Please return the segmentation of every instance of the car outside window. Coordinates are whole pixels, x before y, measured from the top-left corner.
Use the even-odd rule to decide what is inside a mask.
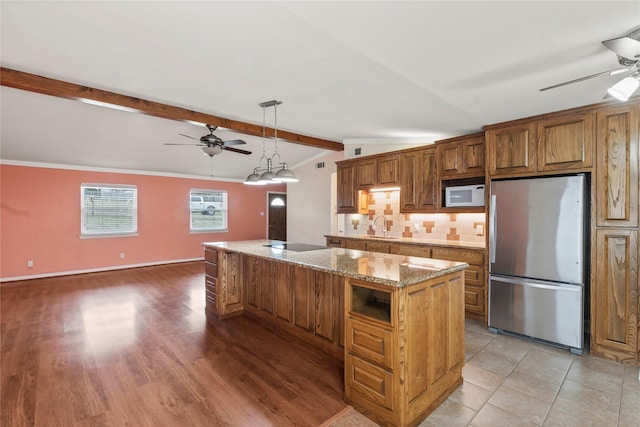
[[[227,191],[213,190],[191,189],[189,197],[190,231],[195,232],[223,231],[227,231]]]

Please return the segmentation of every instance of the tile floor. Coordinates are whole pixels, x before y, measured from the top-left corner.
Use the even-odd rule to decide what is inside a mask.
[[[418,427],[445,427],[468,426],[478,427],[555,426],[640,427],[640,390],[639,369],[587,355],[577,356],[567,351],[506,335],[489,333],[482,323],[467,319],[465,335],[466,341],[466,363],[463,369],[464,383]],[[377,425],[357,412],[333,423],[331,427],[368,427]]]

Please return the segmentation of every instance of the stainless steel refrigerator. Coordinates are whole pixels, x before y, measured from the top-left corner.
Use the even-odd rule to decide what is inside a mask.
[[[587,239],[585,226],[588,215],[588,200],[586,196],[586,176],[578,175],[492,181],[490,188],[489,241],[490,262],[488,326],[492,332],[511,332],[568,348],[575,353],[581,353],[584,345],[584,309],[585,287],[587,273],[585,260]]]

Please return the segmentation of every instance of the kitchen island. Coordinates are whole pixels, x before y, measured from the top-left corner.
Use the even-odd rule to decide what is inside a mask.
[[[461,371],[464,361],[464,273],[467,263],[338,248],[297,246],[283,247],[282,242],[266,240],[205,243],[206,309],[208,318],[222,318],[233,315],[244,314],[288,332],[344,361],[345,400],[361,412],[382,425],[399,426],[415,425],[435,408],[462,383]]]

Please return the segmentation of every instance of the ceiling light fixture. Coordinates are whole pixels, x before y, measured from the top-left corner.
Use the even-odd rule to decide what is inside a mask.
[[[299,182],[294,172],[289,169],[286,162],[281,162],[280,156],[278,152],[277,119],[277,106],[281,104],[281,101],[271,100],[259,104],[263,111],[263,133],[262,137],[263,147],[262,156],[257,167],[253,171],[244,182],[244,184],[251,185],[259,185],[276,184],[284,182]],[[266,130],[266,108],[274,107],[274,152],[271,157],[267,157],[265,152]],[[277,155],[278,159],[277,166],[280,170],[274,171],[273,167],[274,159]],[[265,169],[261,169],[263,158],[267,164]],[[258,172],[264,172],[261,174]]]
[[[636,72],[628,76],[623,79],[610,88],[606,91],[612,96],[621,101],[627,101],[640,85],[640,72]]]

